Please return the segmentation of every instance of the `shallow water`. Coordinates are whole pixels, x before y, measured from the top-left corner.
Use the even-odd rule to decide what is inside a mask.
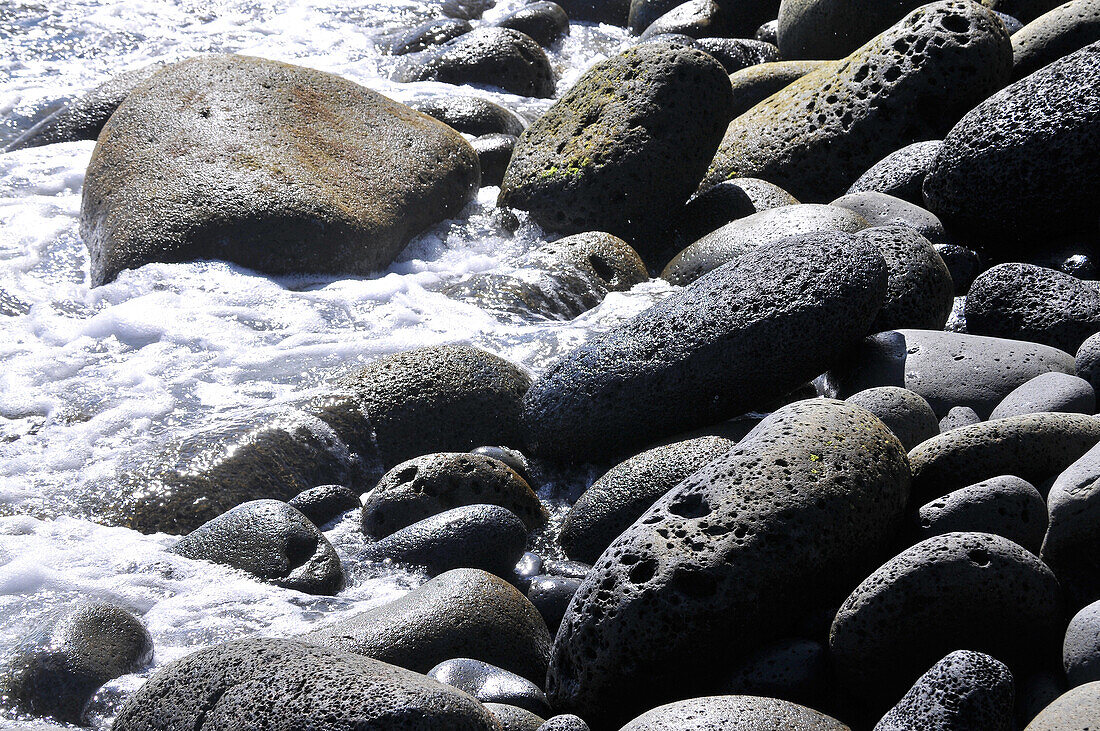
[[[490,214],[497,190],[486,187],[456,220],[445,222],[416,239],[389,270],[369,278],[272,277],[220,262],[148,265],[100,288],[88,288],[88,255],[77,232],[82,179],[94,142],[78,142],[0,154],[0,457],[0,506],[41,503],[64,505],[65,498],[161,451],[167,443],[204,431],[227,435],[245,431],[305,402],[336,375],[386,353],[437,343],[475,343],[537,372],[555,355],[647,306],[668,289],[655,281],[609,297],[601,306],[571,322],[517,319],[449,299],[433,290],[442,283],[508,266],[507,261],[548,239],[538,227],[524,220],[514,236],[502,229]],[[407,0],[335,3],[322,0],[105,0],[0,0],[0,145],[11,140],[58,104],[113,74],[157,60],[171,61],[204,52],[236,52],[293,62],[337,73],[405,102],[455,93],[479,93],[532,117],[550,102],[434,83],[396,84],[385,78],[392,62],[376,48],[385,35],[439,15],[434,3]],[[361,541],[354,519],[338,523],[325,531],[345,561],[350,587],[335,598],[317,598],[259,583],[234,571],[164,553],[175,539],[69,518],[47,521],[0,516],[0,653],[45,613],[82,595],[115,601],[139,614],[154,637],[157,667],[205,644],[251,635],[293,636],[317,624],[387,601],[423,581],[423,577],[356,561]],[[563,91],[589,66],[624,45],[625,31],[607,26],[574,26],[572,35],[550,54]],[[93,702],[92,721],[106,729],[123,698],[143,681],[148,672],[109,683]],[[485,18],[496,18],[523,0],[503,0]],[[563,482],[591,480],[587,474],[566,476]]]

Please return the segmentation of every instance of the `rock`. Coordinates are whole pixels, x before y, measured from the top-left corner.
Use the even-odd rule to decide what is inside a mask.
[[[942,224],[936,216],[920,206],[884,193],[873,191],[845,194],[830,203],[830,205],[848,209],[860,215],[872,226],[877,227],[902,225],[914,230],[932,243],[944,243],[945,233]]]
[[[486,709],[469,696],[423,676],[376,660],[286,639],[262,638],[240,640],[201,649],[160,669],[124,703],[113,726],[116,731],[152,731],[156,729],[199,729],[206,731],[231,731],[244,728],[308,728],[320,731],[337,731],[353,728],[405,729],[444,728],[465,731],[491,731],[498,728]]]
[[[798,204],[798,200],[778,187],[760,179],[742,178],[722,182],[693,197],[681,210],[672,235],[676,253],[715,230],[730,222],[763,211],[780,207]]]
[[[1013,55],[1013,79],[1018,80],[1059,59],[1089,44],[1100,40],[1100,3],[1096,0],[1072,0],[1043,14],[1012,35]]]
[[[722,684],[729,693],[777,698],[812,707],[826,699],[826,686],[829,673],[827,651],[823,645],[812,640],[793,638],[775,642],[754,653],[738,667],[729,679]]]
[[[731,121],[703,185],[734,177],[761,177],[786,189],[801,200],[820,203],[840,196],[862,172],[890,152],[916,141],[941,137],[964,112],[1007,82],[1011,67],[1011,45],[1003,24],[988,10],[966,0],[941,0],[918,8],[840,62],[818,68]]]
[[[923,207],[922,184],[942,144],[941,139],[912,143],[890,153],[867,169],[848,189],[847,194],[871,191],[887,194]]]
[[[1065,468],[1051,486],[1047,500],[1050,519],[1040,556],[1056,573],[1069,601],[1071,610],[1075,610],[1100,598],[1100,536],[1096,529],[1100,508],[1100,447],[1094,446],[1100,438],[1092,438],[1081,457]]]
[[[1016,33],[1024,27],[1024,23],[1018,19],[1006,13],[994,11],[997,16],[1002,20],[1010,37]]]
[[[995,266],[979,275],[971,286],[966,301],[966,318],[968,331],[975,334],[1008,337],[1042,343],[1074,354],[1086,338],[1100,330],[1100,290],[1068,274],[1028,264],[1008,263]]]
[[[642,33],[656,20],[682,4],[686,0],[630,0],[627,26],[631,33],[638,35]]]
[[[730,113],[730,84],[720,64],[702,51],[663,43],[651,43],[634,47],[589,69],[559,101],[540,117],[521,135],[501,187],[498,204],[529,211],[536,223],[549,230],[568,234],[594,230],[605,231],[638,245],[643,258],[651,254],[644,245],[666,222],[668,209],[683,204],[696,187],[714,153]]]
[[[631,0],[559,0],[558,4],[562,6],[570,19],[575,22],[586,22],[605,23],[626,28]]]
[[[469,451],[473,454],[491,458],[503,463],[510,468],[534,488],[535,484],[530,473],[530,466],[527,459],[520,451],[502,446],[482,446]]]
[[[499,186],[503,179],[504,174],[512,155],[517,140],[516,136],[501,134],[491,134],[476,138],[471,141],[471,145],[477,154],[482,172],[482,186]]]
[[[5,653],[4,663],[0,668],[0,694],[7,709],[35,716],[50,716],[63,723],[82,724],[84,708],[97,689],[111,679],[137,671],[151,663],[153,655],[153,641],[141,622],[124,609],[107,602],[80,599],[44,616],[33,629],[18,639]]]
[[[917,394],[906,389],[892,386],[869,388],[848,397],[846,401],[865,408],[879,418],[901,442],[906,451],[910,450],[918,444],[939,434],[938,419],[927,401]]]
[[[623,727],[620,731],[767,731],[780,728],[795,729],[802,731],[850,731],[849,727],[830,717],[809,708],[774,698],[731,695],[687,699],[658,707],[641,715]]]
[[[942,418],[954,406],[967,406],[974,409],[980,417],[987,417],[998,403],[1013,390],[1037,375],[1050,371],[1072,373],[1074,368],[1069,354],[1047,346],[1018,341],[948,332],[907,329],[880,333],[865,339],[849,355],[845,363],[827,374],[822,393],[842,398],[870,387],[890,385],[904,387],[917,393],[927,400],[938,417]]]
[[[604,552],[574,597],[555,639],[546,690],[553,708],[582,715],[595,727],[606,728],[650,705],[684,695],[727,674],[731,666],[771,641],[790,636],[810,597],[826,603],[840,595],[879,558],[885,555],[903,516],[908,493],[908,470],[902,446],[877,418],[858,406],[830,400],[812,399],[788,405],[768,416],[728,454],[716,459],[661,498]]]
[[[728,75],[751,66],[767,62],[775,62],[780,60],[778,48],[773,44],[760,41],[742,38],[700,38],[693,44],[696,48],[707,53],[719,61]]]
[[[659,36],[674,34],[694,39],[723,35],[727,32],[725,14],[721,6],[714,0],[687,0],[666,13],[649,25],[639,38],[643,42]]]
[[[6,152],[64,142],[97,139],[106,121],[131,92],[163,67],[163,63],[156,63],[127,71],[111,78],[69,102],[43,119],[0,150]]]
[[[590,731],[588,725],[580,718],[571,714],[561,714],[549,718],[537,731]]]
[[[349,489],[341,485],[320,485],[303,491],[288,501],[289,505],[301,513],[319,528],[349,511],[361,507],[359,496]]]
[[[527,596],[543,617],[551,633],[556,633],[570,601],[580,585],[582,579],[543,575],[533,577],[527,591]]]
[[[767,249],[772,243],[785,238],[830,231],[854,233],[867,227],[867,222],[859,215],[846,209],[821,204],[797,204],[772,208],[737,219],[705,235],[680,252],[663,270],[661,276],[673,284],[686,285],[722,265],[739,258],[750,251]]]
[[[443,0],[440,10],[445,16],[455,18],[470,20],[480,19],[485,10],[492,8],[495,4],[495,0]]]
[[[872,326],[873,332],[908,328],[939,330],[946,324],[954,303],[954,288],[949,271],[929,240],[915,230],[905,225],[877,225],[859,232],[855,237],[877,247],[886,259],[889,275],[887,296]]]
[[[1047,507],[1042,495],[1029,483],[1015,476],[1001,475],[951,492],[924,505],[919,510],[919,534],[921,539],[961,531],[990,533],[1009,539],[1035,554],[1039,553],[1047,523]]]
[[[458,569],[444,573],[396,600],[302,635],[302,641],[353,652],[423,673],[447,659],[466,657],[483,661],[517,674],[537,684],[544,681],[551,640],[544,622],[538,612],[522,594],[502,579],[478,569]]]
[[[545,0],[539,0],[522,6],[506,15],[495,24],[499,27],[509,28],[526,34],[542,46],[549,47],[569,34],[569,18],[564,9],[556,3]]]
[[[1007,16],[1023,23],[1028,23],[1059,5],[1058,0],[983,0],[983,4],[997,12],[999,16]]]
[[[550,710],[544,693],[532,682],[511,672],[487,663],[467,658],[458,658],[445,661],[432,668],[427,674],[430,678],[463,691],[485,703],[506,704],[522,708],[539,715],[550,715]]]
[[[1100,680],[1100,600],[1088,605],[1074,615],[1067,628],[1063,645],[1063,666],[1068,680],[1071,687]]]
[[[1013,711],[1014,697],[1013,676],[1006,666],[996,659],[980,652],[959,650],[950,653],[919,678],[898,704],[891,709],[875,727],[875,731],[910,731],[914,729],[981,729],[991,731],[1013,731]]]
[[[637,455],[613,467],[591,485],[566,514],[559,536],[559,542],[569,557],[593,564],[613,540],[629,527],[659,498],[696,471],[733,448],[734,442],[720,437],[705,436],[653,448]]]
[[[485,708],[499,721],[502,731],[537,731],[545,721],[540,717],[524,709],[510,705],[494,703],[485,703]]]
[[[395,56],[419,52],[433,46],[442,45],[472,31],[473,27],[468,20],[449,18],[443,18],[423,23],[399,36],[393,40],[389,48],[390,53]]]
[[[1077,350],[1075,358],[1075,370],[1078,376],[1088,381],[1093,386],[1094,390],[1100,385],[1100,333],[1088,337]]]
[[[1049,654],[1060,633],[1062,605],[1057,579],[1042,561],[1013,542],[991,534],[967,532],[934,536],[909,548],[876,570],[854,590],[838,611],[830,633],[830,649],[840,687],[846,690],[854,706],[880,714],[906,690],[913,678],[955,648],[968,647],[1000,659],[1011,667],[1028,668]]]
[[[948,431],[973,424],[981,423],[982,419],[971,407],[960,406],[951,408],[945,416],[940,421],[940,425],[939,429],[941,434]]]
[[[168,550],[189,559],[208,561],[229,566],[281,587],[312,594],[332,595],[344,587],[344,575],[339,558],[329,541],[306,516],[287,504],[276,500],[254,500],[237,506],[197,528],[182,538]]]
[[[370,560],[395,562],[424,568],[430,577],[458,568],[475,568],[484,570],[506,579],[510,576],[526,545],[527,531],[522,521],[507,509],[494,505],[477,504],[458,507],[421,520],[388,535],[362,552],[361,557]]]
[[[517,515],[530,530],[544,523],[548,514],[530,487],[521,477],[503,463],[488,457],[466,453],[435,453],[412,459],[398,465],[385,474],[377,486],[363,499],[363,526],[365,534],[381,538],[421,520],[460,506],[482,504],[498,505]]]
[[[1025,414],[1043,412],[1054,412],[1092,414],[1096,413],[1096,397],[1093,387],[1083,379],[1063,373],[1048,373],[1037,376],[1013,391],[994,409],[990,416],[990,420]]]
[[[84,178],[80,233],[91,254],[92,283],[97,286],[115,279],[120,271],[147,263],[222,258],[243,266],[274,274],[310,272],[365,274],[387,266],[414,235],[459,211],[475,194],[480,174],[473,149],[455,132],[398,103],[335,75],[254,57],[217,55],[197,57],[166,67],[137,87],[119,106],[105,126]]]
[[[543,560],[538,554],[528,551],[526,551],[514,567],[511,583],[517,587],[521,592],[526,593],[531,581],[537,576],[542,575],[543,564]]]
[[[868,326],[884,296],[887,275],[881,253],[843,233],[822,233],[784,240],[745,255],[571,351],[552,364],[527,392],[524,415],[528,444],[535,454],[578,461],[612,458],[666,438],[752,410],[796,388],[840,356]]]
[[[813,60],[805,61],[796,61],[784,60],[754,65],[731,74],[730,79],[734,99],[731,118],[736,118],[804,76],[827,66],[834,66],[831,62]]]
[[[1023,729],[1045,708],[1065,692],[1066,686],[1064,675],[1059,668],[1054,671],[1043,669],[1016,679],[1016,690],[1017,694],[1016,709],[1016,728]]]
[[[982,265],[979,255],[973,250],[954,244],[941,244],[933,246],[949,270],[955,295],[965,295],[973,282],[982,270]]]
[[[834,0],[783,0],[780,4],[778,16],[777,41],[784,59],[839,59],[845,57],[899,21],[914,9],[923,4],[920,0],[894,0],[890,2],[838,2]]]
[[[777,45],[778,41],[778,20],[774,19],[766,22],[759,26],[753,37],[757,40]]]
[[[525,127],[523,120],[515,113],[495,103],[481,97],[465,96],[453,96],[417,103],[415,107],[420,112],[447,124],[459,132],[477,137],[492,134],[521,135]]]
[[[1047,66],[997,92],[965,114],[950,131],[924,183],[925,204],[948,225],[999,252],[1019,248],[1011,242],[1020,241],[1030,248],[1034,239],[1045,240],[1059,234],[1094,230],[1096,226],[1095,198],[1092,192],[1100,187],[1100,43],[1094,43]]]
[[[1040,488],[1051,478],[1066,469],[1100,440],[1100,419],[1079,414],[1037,413],[998,419],[955,429],[926,441],[911,451],[909,457],[913,473],[913,497],[923,502],[942,496],[958,488],[1000,475],[1009,474],[1017,476]]]
[[[1100,714],[1100,681],[1080,685],[1068,691],[1048,706],[1033,719],[1024,731],[1089,731],[1095,724],[1097,718]]]
[[[430,48],[416,55],[405,56],[406,61],[395,70],[395,80],[402,82],[435,81],[458,85],[477,85],[502,90],[515,95],[548,98],[553,96],[555,89],[555,75],[546,54],[535,40],[523,33],[508,28],[480,27],[443,45]]]

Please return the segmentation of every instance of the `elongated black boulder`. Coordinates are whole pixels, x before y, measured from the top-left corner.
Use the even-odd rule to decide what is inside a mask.
[[[1048,515],[1046,503],[1035,487],[1021,478],[1009,475],[1000,475],[951,492],[920,507],[918,515],[919,533],[922,538],[954,532],[979,532],[996,534],[1012,541],[1038,555],[1047,525]]]
[[[396,70],[396,79],[403,82],[436,81],[458,85],[473,84],[495,88],[517,95],[547,98],[553,96],[555,85],[554,73],[546,54],[534,39],[519,31],[508,28],[481,27],[443,44],[414,55],[404,56],[402,63]]]
[[[619,455],[665,438],[758,408],[798,387],[825,369],[865,332],[884,298],[887,277],[884,259],[876,249],[842,233],[820,233],[781,241],[742,256],[559,359],[532,386],[524,400],[524,421],[529,448],[540,454],[579,461]]]
[[[1064,56],[1100,39],[1100,3],[1095,0],[1071,0],[1043,14],[1012,35],[1014,62],[1013,73],[1014,79],[1020,79],[1053,62]]]
[[[922,184],[942,143],[939,139],[912,143],[892,152],[866,170],[848,189],[847,194],[869,191],[875,191],[891,195],[918,205],[923,205]]]

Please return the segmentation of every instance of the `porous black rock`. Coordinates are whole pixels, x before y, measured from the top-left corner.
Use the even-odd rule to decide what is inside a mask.
[[[515,136],[503,134],[491,134],[478,137],[471,141],[471,145],[477,154],[482,173],[481,184],[485,186],[499,186],[502,180],[517,140]]]
[[[1020,79],[1057,60],[1089,44],[1100,40],[1100,3],[1095,0],[1071,0],[1045,13],[1011,35],[1014,55],[1013,79]]]
[[[477,137],[492,134],[521,135],[525,127],[524,122],[517,114],[506,108],[482,97],[466,96],[451,96],[416,103],[414,108],[422,113],[441,121],[459,132]]]
[[[754,65],[732,73],[730,79],[734,100],[731,118],[736,118],[802,77],[823,67],[836,65],[832,62],[813,60],[783,60]]]
[[[1040,551],[1048,520],[1047,507],[1042,495],[1028,482],[1012,475],[1000,475],[954,491],[921,506],[918,512],[918,531],[921,539],[953,532],[976,532],[991,533],[1007,538],[1037,555]]]
[[[982,270],[981,257],[974,250],[955,244],[940,244],[933,246],[949,270],[956,295],[965,295],[973,282]]]
[[[551,634],[556,633],[568,605],[581,583],[581,579],[559,576],[541,575],[532,578],[527,591],[528,598],[539,611],[546,622]]]
[[[766,697],[729,695],[693,698],[672,703],[655,708],[630,721],[621,731],[765,731],[778,728],[798,729],[802,731],[850,731],[849,727],[832,718],[812,709],[782,700]]]
[[[906,451],[910,450],[918,444],[939,434],[939,426],[937,417],[926,400],[912,391],[894,386],[883,386],[865,390],[852,395],[845,400],[865,408],[876,416],[898,437]]]
[[[1100,600],[1085,606],[1072,617],[1067,628],[1063,644],[1063,665],[1070,687],[1076,686],[1091,682],[1100,681]]]
[[[289,500],[288,504],[296,509],[317,526],[322,526],[350,510],[360,508],[361,504],[359,497],[356,493],[344,486],[332,484],[316,486],[303,491]]]
[[[555,76],[548,58],[537,42],[526,34],[509,28],[479,27],[442,45],[433,47],[414,55],[406,55],[395,71],[396,80],[403,82],[436,81],[459,85],[479,85],[502,90],[517,95],[550,98],[555,92]]]
[[[848,194],[870,191],[875,191],[893,196],[917,205],[923,206],[922,184],[942,144],[942,140],[928,140],[907,145],[890,153],[868,168],[847,190]]]
[[[590,731],[589,726],[580,718],[572,714],[560,714],[547,719],[547,720],[537,731]]]
[[[546,717],[551,712],[545,695],[536,684],[514,673],[484,662],[467,658],[457,658],[444,661],[427,672],[428,677],[468,693],[483,703],[494,703],[512,705]]]
[[[627,27],[630,0],[558,0],[558,4],[563,7],[571,21],[605,23],[622,27]]]
[[[419,52],[433,46],[441,45],[473,30],[473,27],[468,20],[452,18],[443,18],[423,23],[407,31],[393,39],[389,45],[389,51],[393,56]]]
[[[502,446],[480,446],[470,451],[471,454],[492,458],[505,464],[524,479],[532,488],[537,487],[531,475],[530,465],[526,457],[518,450]]]
[[[835,361],[870,325],[884,297],[887,273],[881,253],[842,233],[819,233],[777,242],[744,255],[558,359],[536,381],[525,397],[524,418],[528,446],[537,454],[578,461],[612,458],[694,428],[712,424],[761,406],[801,385]]]
[[[922,0],[891,0],[887,3],[873,0],[850,0],[844,3],[833,0],[781,0],[777,22],[777,42],[785,59],[839,59],[846,56],[900,20],[909,12],[923,4]]]
[[[559,4],[545,0],[539,0],[524,5],[509,13],[495,23],[498,27],[509,28],[526,34],[544,47],[551,46],[569,33],[569,18],[565,11]]]
[[[888,194],[877,191],[866,191],[854,193],[847,193],[829,204],[854,211],[866,220],[870,226],[876,227],[902,225],[915,230],[932,243],[944,243],[946,235],[942,224],[934,214],[920,206]]]
[[[1037,715],[1026,727],[1025,731],[1091,731],[1100,715],[1100,681],[1094,681],[1071,689],[1059,697]]]
[[[1049,491],[1047,501],[1050,518],[1040,555],[1054,570],[1063,586],[1071,609],[1077,609],[1100,598],[1100,533],[1095,529],[1100,515],[1100,446],[1091,446],[1100,442],[1100,437],[1092,440],[1088,450],[1057,476]]]
[[[885,300],[871,327],[876,332],[908,328],[916,329],[939,330],[946,324],[954,303],[954,286],[948,269],[928,238],[907,225],[886,225],[876,224],[857,233],[856,238],[870,243],[880,250],[886,261],[889,273],[888,290]]]
[[[202,560],[229,566],[251,574],[264,581],[287,588],[313,594],[334,594],[344,587],[344,575],[339,558],[329,541],[307,517],[288,504],[275,500],[255,500],[238,505],[187,534],[171,547],[169,551],[193,560]]]
[[[704,38],[695,40],[694,47],[707,53],[717,59],[722,65],[727,73],[731,74],[745,68],[762,63],[780,61],[779,50],[773,44],[751,39],[741,38]]]
[[[730,222],[763,211],[779,207],[798,204],[798,200],[777,186],[759,179],[741,178],[721,182],[694,196],[681,210],[673,227],[672,237],[674,248],[670,255],[675,254],[701,238]]]
[[[1029,413],[1054,412],[1092,414],[1096,414],[1096,394],[1091,384],[1079,377],[1061,373],[1047,373],[1037,376],[1019,387],[1006,396],[990,415],[990,420]]]
[[[817,707],[827,699],[829,672],[827,650],[820,642],[799,638],[788,638],[769,644],[751,655],[735,669],[728,679],[722,682],[722,690],[727,693],[775,698],[811,707]]]

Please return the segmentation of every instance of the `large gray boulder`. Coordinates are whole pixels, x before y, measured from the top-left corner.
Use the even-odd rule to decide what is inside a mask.
[[[480,174],[475,152],[454,130],[374,92],[329,73],[252,57],[221,55],[196,57],[164,68],[136,88],[121,104],[104,127],[85,176],[80,231],[91,256],[92,285],[112,281],[122,270],[148,263],[217,258],[270,273],[314,272],[364,274],[386,267],[416,233],[458,212],[476,192]]]
[[[887,194],[918,205],[923,205],[922,183],[942,143],[939,139],[909,144],[890,153],[866,170],[848,189],[847,194],[869,191],[875,191]]]
[[[1094,446],[1065,468],[1051,486],[1048,496],[1049,523],[1040,556],[1054,569],[1065,590],[1072,609],[1076,609],[1100,598],[1100,533],[1097,529],[1100,514],[1100,436],[1093,440]]]
[[[555,76],[548,57],[536,41],[525,33],[507,28],[481,27],[438,46],[430,48],[418,54],[405,56],[396,71],[396,79],[403,82],[436,81],[459,85],[471,84],[490,87],[518,95],[547,98],[552,97],[555,90]]]
[[[1071,0],[1043,14],[1012,35],[1014,61],[1013,72],[1014,79],[1020,79],[1055,61],[1064,56],[1100,39],[1100,2],[1096,0]]]
[[[796,729],[800,731],[850,731],[849,727],[833,718],[807,707],[779,699],[744,695],[731,695],[694,698],[664,705],[646,712],[623,727],[620,731],[771,731],[775,729]]]

